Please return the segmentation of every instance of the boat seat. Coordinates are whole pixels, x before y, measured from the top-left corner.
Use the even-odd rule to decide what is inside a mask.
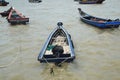
[[[67,45],[66,42],[66,37],[59,36],[51,39],[54,39],[53,44],[54,45],[63,45],[61,46],[66,45]]]
[[[64,54],[69,54],[70,53],[70,49],[69,46],[63,46],[64,52]]]
[[[52,51],[53,50],[46,50],[45,55],[49,55],[53,54]]]

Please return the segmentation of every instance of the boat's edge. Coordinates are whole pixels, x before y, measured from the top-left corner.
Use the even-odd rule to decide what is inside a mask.
[[[47,45],[49,44],[49,41],[50,41],[51,37],[57,29],[57,28],[61,28],[65,33],[67,35],[68,41],[69,42],[69,45],[71,49],[70,49],[71,50],[71,57],[59,58],[56,59],[55,58],[51,60],[47,59],[48,62],[60,62],[66,59],[67,59],[65,62],[70,62],[73,61],[75,59],[75,52],[74,53],[73,46],[72,46],[71,38],[70,38],[69,33],[62,27],[63,24],[61,23],[58,24],[57,28],[54,29],[51,33],[46,41],[42,49],[41,49],[40,53],[39,52],[38,61],[40,61],[42,63],[42,62],[46,62],[46,59],[43,58],[43,55],[44,55],[45,50],[47,48]],[[68,58],[68,59],[67,58]]]

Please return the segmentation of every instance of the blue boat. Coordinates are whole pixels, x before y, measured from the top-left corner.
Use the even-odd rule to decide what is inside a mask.
[[[118,28],[120,24],[120,20],[118,19],[113,20],[109,19],[105,19],[92,16],[82,11],[81,8],[78,8],[80,15],[80,19],[84,22],[91,25],[95,26],[99,28]]]
[[[106,0],[80,0],[79,3],[80,4],[100,4],[104,1]]]
[[[58,25],[53,31],[52,31],[44,45],[38,57],[38,61],[40,61],[42,63],[49,63],[47,62],[54,63],[58,63],[67,62],[71,62],[75,59],[75,55],[73,41],[72,42],[71,37],[69,33],[64,29],[62,25],[64,24],[62,22],[58,22],[57,26]]]

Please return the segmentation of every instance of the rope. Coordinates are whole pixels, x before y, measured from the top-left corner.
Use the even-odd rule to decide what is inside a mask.
[[[50,74],[54,75],[53,65],[52,67],[49,62],[46,60],[47,59],[43,57],[43,58],[50,67]]]
[[[50,74],[54,76],[54,73],[53,66],[50,66],[50,64],[47,60],[47,59],[43,57],[43,58],[50,67]],[[58,65],[58,66],[62,64],[67,60],[71,57],[69,57],[67,58],[60,63],[56,65]]]
[[[70,58],[69,56],[68,58],[67,58],[60,63],[59,62],[58,66],[62,64]]]
[[[46,60],[47,59],[43,57],[43,58],[46,62],[49,66],[50,65],[48,61]]]
[[[69,57],[67,58],[58,64],[59,65],[60,65],[66,61],[70,58],[72,57]],[[50,63],[46,60],[47,59],[43,57],[43,58],[49,66]]]

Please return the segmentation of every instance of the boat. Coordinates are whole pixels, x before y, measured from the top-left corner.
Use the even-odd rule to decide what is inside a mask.
[[[12,7],[10,8],[6,11],[0,13],[2,17],[4,17],[8,16],[10,12],[13,8]]]
[[[120,24],[120,20],[118,19],[113,20],[109,19],[97,18],[99,17],[92,16],[88,14],[81,10],[81,8],[78,8],[80,15],[80,19],[84,22],[91,25],[95,26],[99,28],[118,28]]]
[[[79,0],[79,4],[99,4],[104,3],[102,2],[106,0],[104,0]]]
[[[76,1],[80,1],[78,0],[73,0]]]
[[[72,42],[71,37],[69,33],[64,29],[62,25],[64,24],[62,22],[58,22],[57,24],[58,26],[52,31],[44,45],[42,49],[41,50],[41,51],[38,57],[38,61],[40,61],[40,63],[59,63],[68,62],[68,63],[73,61],[75,59],[75,55],[73,41]]]
[[[42,2],[42,0],[29,0],[30,3],[38,3]]]
[[[0,6],[6,6],[10,3],[4,0],[0,0]]]
[[[27,18],[23,15],[13,8],[10,12],[7,18],[8,22],[12,24],[27,24],[25,23],[29,22],[29,18]]]

